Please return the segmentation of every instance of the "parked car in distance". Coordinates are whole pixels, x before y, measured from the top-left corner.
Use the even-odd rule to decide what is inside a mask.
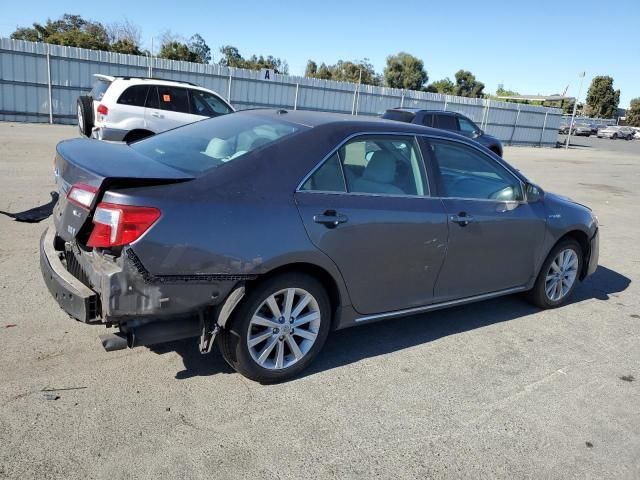
[[[598,138],[622,139],[629,140],[633,139],[635,133],[630,127],[612,126],[607,126],[607,127],[599,129],[597,135]]]
[[[588,137],[591,136],[592,132],[591,126],[584,124],[576,124],[574,127],[572,134],[576,136],[584,136]]]
[[[386,111],[381,117],[385,119],[406,122],[455,132],[463,135],[479,143],[495,153],[501,158],[503,154],[503,146],[499,139],[487,134],[471,120],[462,114],[455,112],[435,110],[428,110],[416,108],[394,108]]]
[[[234,108],[219,95],[213,91],[185,82],[153,78],[117,77],[95,74],[96,81],[89,95],[79,97],[77,103],[77,112],[78,124],[81,135],[102,140],[132,142],[180,126],[204,119],[234,112]]]
[[[553,308],[565,304],[578,283],[597,269],[599,245],[598,223],[590,208],[543,190],[517,170],[475,142],[457,134],[408,123],[307,111],[254,110],[225,115],[178,128],[128,145],[79,139],[58,143],[54,168],[60,197],[53,214],[54,223],[41,237],[40,260],[44,281],[60,306],[79,321],[117,326],[119,333],[102,336],[104,348],[112,350],[199,336],[201,353],[210,351],[214,337],[228,363],[248,378],[267,383],[289,379],[304,369],[321,350],[329,331],[522,292],[540,308]]]
[[[559,126],[558,133],[561,134],[565,134],[565,135],[569,133],[569,126],[566,124],[562,124],[562,122]]]

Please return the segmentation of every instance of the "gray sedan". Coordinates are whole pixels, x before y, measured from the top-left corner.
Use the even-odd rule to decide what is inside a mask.
[[[43,235],[40,248],[42,276],[55,299],[64,310],[80,321],[118,327],[118,333],[101,337],[107,351],[198,336],[200,352],[209,352],[215,339],[227,363],[247,377],[265,383],[286,380],[302,371],[320,351],[330,331],[520,292],[541,308],[555,308],[568,301],[578,281],[595,271],[598,258],[598,222],[590,209],[566,198],[545,192],[496,155],[466,137],[413,124],[320,113],[256,110],[231,114],[179,128],[129,145],[110,144],[82,138],[59,143],[54,168],[61,196],[54,212],[54,224]]]

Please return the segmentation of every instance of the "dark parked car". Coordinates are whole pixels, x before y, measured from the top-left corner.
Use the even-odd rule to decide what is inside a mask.
[[[102,336],[103,345],[110,350],[200,336],[200,351],[209,352],[214,337],[228,363],[247,377],[266,383],[287,379],[304,369],[322,348],[329,331],[525,291],[539,307],[550,308],[565,304],[577,283],[596,270],[598,255],[598,222],[590,209],[566,198],[542,191],[515,169],[474,142],[458,135],[413,124],[320,113],[252,110],[201,121],[128,145],[77,139],[58,143],[55,164],[56,182],[61,194],[54,211],[54,225],[43,233],[40,249],[41,269],[48,288],[64,310],[80,321],[117,326],[120,333]]]
[[[474,140],[492,151],[502,158],[503,152],[503,146],[499,139],[487,134],[471,120],[465,116],[459,113],[436,110],[426,110],[414,108],[394,108],[386,111],[381,117],[385,119],[407,122],[455,132],[463,135]]]

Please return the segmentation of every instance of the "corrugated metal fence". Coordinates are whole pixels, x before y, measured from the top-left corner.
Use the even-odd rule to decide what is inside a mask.
[[[153,58],[153,76],[191,82],[213,90],[225,97],[238,109],[265,107],[327,111],[360,115],[378,115],[388,108],[400,106],[450,110],[462,113],[472,119],[488,133],[497,137],[507,144],[555,145],[562,112],[558,109],[397,89],[282,75],[276,75],[272,81],[261,80],[259,72],[247,70]],[[142,56],[136,56],[0,38],[0,120],[34,122],[75,123],[76,97],[90,90],[93,82],[92,73],[127,76],[149,76],[150,58]]]

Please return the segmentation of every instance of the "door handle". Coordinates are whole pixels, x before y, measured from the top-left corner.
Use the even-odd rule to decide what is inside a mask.
[[[152,111],[151,116],[158,118],[164,118],[164,117],[161,113],[157,112],[153,112]]]
[[[316,223],[322,224],[329,228],[333,228],[337,227],[340,223],[344,223],[348,221],[348,219],[345,215],[339,214],[334,210],[327,210],[322,214],[314,215],[312,220]]]
[[[474,221],[474,220],[473,216],[469,215],[465,212],[461,212],[457,215],[451,215],[450,217],[450,221],[454,223],[456,223],[462,227],[466,226],[470,223]]]

